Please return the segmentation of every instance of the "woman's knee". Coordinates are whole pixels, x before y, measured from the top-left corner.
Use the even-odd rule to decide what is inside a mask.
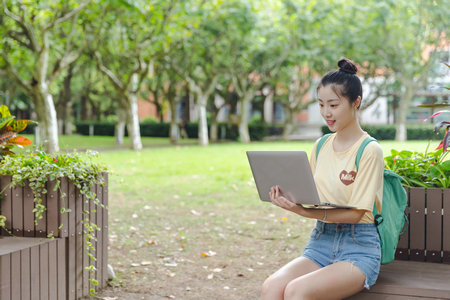
[[[262,299],[275,299],[274,296],[282,297],[284,289],[285,284],[282,279],[278,276],[274,276],[272,275],[265,280],[262,286]]]
[[[315,299],[314,292],[304,284],[303,285],[302,281],[297,279],[292,281],[287,284],[284,290],[284,298],[282,298],[286,300],[301,299]]]

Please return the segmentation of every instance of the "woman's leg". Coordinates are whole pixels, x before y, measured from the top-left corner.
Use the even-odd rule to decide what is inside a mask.
[[[304,257],[300,257],[293,260],[281,268],[265,280],[262,287],[262,300],[271,300],[284,299],[284,295],[285,289],[289,282],[299,277],[309,273],[321,269],[318,265],[309,259]]]
[[[310,299],[342,299],[357,293],[364,288],[365,274],[357,267],[351,263],[342,261],[343,262],[338,262],[305,275],[290,281],[286,287],[284,293],[284,300],[301,299],[305,300]]]

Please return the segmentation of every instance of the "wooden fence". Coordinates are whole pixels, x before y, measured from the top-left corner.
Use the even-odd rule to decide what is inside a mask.
[[[410,221],[410,225],[406,233],[400,237],[399,243],[396,253],[396,259],[433,262],[450,264],[450,189],[430,188],[411,188],[407,189],[409,201],[407,211],[408,217]]]
[[[92,201],[87,201],[77,188],[67,178],[62,178],[60,188],[54,191],[55,182],[48,182],[46,187],[48,191],[43,203],[48,209],[35,226],[33,194],[28,186],[5,189],[11,180],[11,176],[0,176],[0,191],[3,191],[0,203],[0,214],[5,215],[7,219],[6,228],[13,233],[14,237],[10,237],[6,231],[2,230],[0,238],[0,300],[19,299],[78,299],[88,295],[91,288],[98,290],[106,286],[107,278],[108,213],[106,208],[108,204],[108,175],[104,172],[105,186],[96,185],[92,188],[99,200],[99,205],[95,205]],[[95,232],[96,241],[92,241],[95,249],[90,251],[97,260],[90,259],[86,250],[86,240],[83,232],[84,226],[82,220],[87,217],[101,229]],[[91,264],[97,269],[93,275],[85,268]],[[92,285],[90,278],[98,280],[98,286]],[[70,209],[70,212],[61,214],[61,208]],[[44,238],[49,234],[53,234],[55,238],[51,239]],[[88,216],[84,212],[89,211]]]

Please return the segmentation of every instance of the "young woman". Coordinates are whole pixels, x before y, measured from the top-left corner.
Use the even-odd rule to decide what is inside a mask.
[[[350,209],[325,209],[305,208],[295,204],[284,197],[281,189],[277,186],[271,187],[270,196],[273,204],[301,216],[318,220],[302,256],[293,260],[265,280],[262,289],[262,300],[286,299],[340,299],[345,298],[373,285],[378,277],[381,258],[381,251],[379,238],[372,214],[374,203],[381,207],[384,161],[381,147],[376,143],[369,143],[362,154],[358,171],[355,164],[356,154],[360,145],[368,134],[361,129],[358,120],[358,112],[362,98],[362,88],[360,80],[356,75],[357,68],[351,60],[345,58],[338,61],[339,70],[329,71],[322,79],[317,89],[320,113],[333,133],[324,143],[316,160],[317,141],[311,154],[310,163],[321,200],[325,202],[348,205],[356,208]]]

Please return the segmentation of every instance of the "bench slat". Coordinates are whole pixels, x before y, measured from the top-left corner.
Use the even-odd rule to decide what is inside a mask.
[[[439,188],[429,188],[427,191],[427,200],[426,205],[427,205],[426,228],[426,260],[429,262],[441,262],[442,230],[442,190]]]
[[[409,250],[408,252],[409,246],[409,235],[410,227],[408,226],[404,234],[400,236],[397,248],[395,257],[396,259],[405,260],[409,260]],[[409,210],[410,205],[409,201],[410,197],[409,194],[410,190],[409,188],[405,188],[405,190],[408,196],[408,202],[407,206],[405,210],[405,213],[408,218],[408,220],[410,219]]]
[[[450,189],[445,189],[443,192],[443,205],[444,209],[443,222],[443,249],[444,253],[443,258],[443,262],[447,264],[450,264]]]
[[[100,206],[103,200],[103,191],[101,186],[97,184],[97,189],[96,194],[99,201],[98,205],[96,208],[97,213],[96,219],[96,223],[100,230],[96,231],[97,243],[96,253],[97,257],[96,266],[97,271],[96,272],[96,277],[98,281],[98,285],[97,290],[103,286],[103,270],[102,266],[103,262],[102,263],[103,257],[103,235],[102,231],[103,223],[103,210]]]
[[[407,261],[395,261],[381,267],[381,272],[376,285],[371,288],[369,293],[374,293],[400,295],[422,297],[426,297],[444,299],[450,299],[450,286],[448,280],[450,277],[450,266],[445,264]]]
[[[37,225],[35,226],[36,230],[36,237],[47,237],[47,211],[44,211],[42,214],[42,219],[37,220]],[[42,198],[42,200],[41,204],[46,207],[47,207],[47,199],[45,195]],[[34,206],[36,207],[36,203]]]
[[[417,261],[425,261],[425,203],[426,196],[424,187],[410,190],[410,253],[410,259]]]
[[[107,272],[108,250],[108,245],[109,241],[108,236],[108,209],[107,211],[108,203],[108,173],[103,173],[105,184],[102,190],[103,192],[102,198],[102,202],[105,208],[103,209],[102,222],[102,231],[103,237],[102,252],[103,250],[102,259],[102,267],[104,274],[103,273],[103,278],[102,287],[106,287],[108,278]]]
[[[11,261],[11,254],[7,254],[3,255],[0,255],[0,299],[10,299],[11,291],[10,287],[11,285],[10,279]]]
[[[15,236],[23,236],[23,228],[24,224],[23,207],[22,186],[19,185],[17,186],[11,190],[12,204],[13,219],[12,220],[12,231]]]
[[[32,279],[31,284],[31,299],[34,300],[40,300],[39,290],[40,288],[40,283],[39,262],[39,246],[33,246],[30,250],[30,275]]]
[[[0,208],[1,214],[5,216],[6,218],[6,228],[12,228],[12,207],[11,190],[12,189],[6,188],[11,181],[11,176],[7,175],[0,177],[0,191],[3,191],[2,195],[1,193],[2,199],[0,202]],[[1,233],[4,237],[10,235],[4,229],[0,228]]]
[[[21,299],[30,299],[31,297],[31,287],[30,266],[30,248],[28,248],[20,251],[21,259],[20,257],[21,263],[20,261],[21,275]]]
[[[68,233],[66,254],[67,256],[67,267],[68,271],[67,276],[67,285],[68,283],[67,292],[67,300],[75,300],[76,294],[76,238],[77,240],[76,231],[76,208],[75,187],[71,183],[68,187],[68,202],[69,208],[71,212],[68,216]]]
[[[76,257],[76,274],[75,278],[76,284],[76,299],[83,295],[83,254],[84,252],[82,230],[83,232],[82,223],[82,219],[83,213],[82,215],[83,205],[83,199],[82,195],[78,189],[76,189],[75,200],[76,198],[76,209],[75,207],[76,212],[75,216],[76,216],[75,222],[76,236],[76,249],[75,253]]]
[[[33,210],[34,206],[34,202],[33,201],[34,197],[31,188],[29,187],[28,180],[23,188],[23,201],[24,205],[23,209],[24,223],[24,237],[34,237],[35,235],[34,213]]]
[[[58,221],[60,213],[58,210],[58,195],[57,191],[53,191],[56,185],[56,181],[54,179],[53,181],[49,181],[46,183],[47,193],[47,232],[48,234],[52,234],[57,237],[58,231]]]

